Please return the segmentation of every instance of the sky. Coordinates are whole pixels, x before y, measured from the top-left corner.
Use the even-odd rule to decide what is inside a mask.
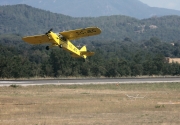
[[[180,10],[180,0],[138,0],[152,7],[169,8],[168,9]]]

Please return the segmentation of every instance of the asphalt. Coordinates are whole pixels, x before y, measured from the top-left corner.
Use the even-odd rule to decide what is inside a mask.
[[[89,79],[91,78],[85,79],[50,79],[32,80],[0,80],[0,86],[18,85],[26,86],[31,85],[51,85],[49,84],[56,85],[69,85],[78,84],[82,85],[87,84],[119,84],[136,83],[155,83],[176,82],[180,82],[180,78],[176,77],[170,78],[163,77],[161,78],[95,78]]]

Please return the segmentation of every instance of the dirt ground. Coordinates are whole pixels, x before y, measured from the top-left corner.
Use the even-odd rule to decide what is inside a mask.
[[[148,125],[180,125],[180,83],[162,83],[160,84],[139,84],[135,85],[133,84],[123,85],[119,84],[107,85],[71,85],[67,86],[63,85],[55,86],[56,85],[36,86],[25,86],[27,87],[18,86],[0,87],[0,125]]]

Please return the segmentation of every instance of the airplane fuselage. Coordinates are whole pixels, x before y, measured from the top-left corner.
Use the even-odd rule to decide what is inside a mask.
[[[81,51],[75,46],[70,42],[71,41],[64,38],[59,35],[59,36],[55,33],[51,31],[51,32],[46,35],[48,36],[50,41],[52,44],[50,47],[56,46],[60,46],[58,47],[62,48],[67,51],[73,54],[71,56],[79,58],[78,57],[86,58],[86,56],[81,54]]]

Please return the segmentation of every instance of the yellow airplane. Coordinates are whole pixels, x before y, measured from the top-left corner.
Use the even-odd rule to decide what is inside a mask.
[[[46,50],[50,50],[48,49],[51,48],[55,46],[58,46],[71,53],[71,56],[77,58],[84,58],[84,60],[89,56],[95,55],[94,54],[94,52],[87,52],[87,50],[86,46],[84,46],[80,49],[79,49],[70,42],[70,40],[73,40],[81,38],[90,36],[97,35],[101,33],[101,30],[97,27],[86,27],[88,28],[72,30],[68,31],[60,32],[59,34],[53,33],[51,28],[47,33],[40,35],[31,36],[23,37],[22,39],[26,42],[32,44],[45,44],[49,43],[51,44],[50,46],[46,46]]]

